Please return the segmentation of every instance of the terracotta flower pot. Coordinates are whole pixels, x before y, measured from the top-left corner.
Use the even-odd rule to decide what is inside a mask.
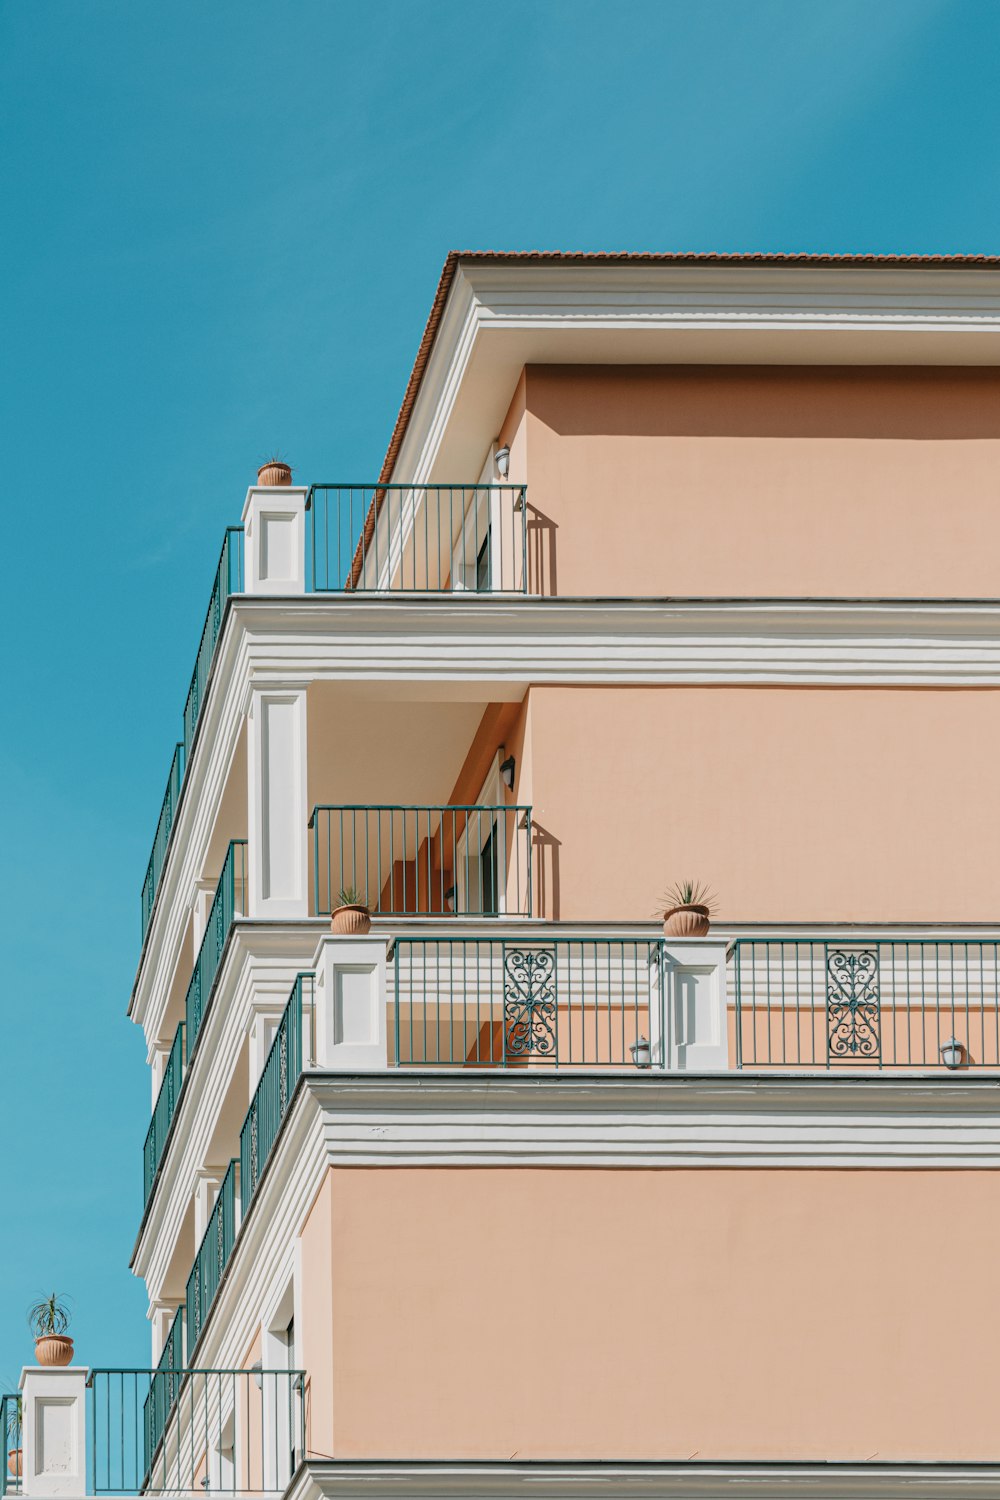
[[[7,1461],[8,1473],[15,1478],[20,1478],[23,1472],[22,1455],[22,1449],[19,1447],[9,1451]]]
[[[357,936],[368,934],[371,927],[371,915],[366,905],[342,905],[333,910],[331,921],[332,930],[335,934]]]
[[[69,1366],[72,1362],[74,1351],[73,1339],[64,1335],[48,1334],[35,1338],[35,1351],[37,1363],[43,1366]]]
[[[710,912],[707,906],[696,904],[685,904],[670,908],[664,914],[663,933],[669,937],[700,937],[708,934],[710,925]]]
[[[288,464],[278,461],[271,461],[260,467],[257,474],[258,485],[262,487],[273,487],[290,486],[292,482],[292,471]]]

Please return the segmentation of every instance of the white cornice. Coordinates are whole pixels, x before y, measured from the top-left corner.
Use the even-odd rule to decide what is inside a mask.
[[[816,1075],[688,1074],[521,1074],[471,1078],[467,1069],[371,1075],[309,1075],[308,1086],[322,1107],[327,1159],[330,1165],[540,1165],[618,1167],[741,1166],[745,1167],[1000,1168],[1000,1077],[954,1080],[923,1076],[851,1078],[830,1073]]]
[[[870,1500],[905,1500],[915,1494],[933,1500],[955,1500],[968,1495],[994,1500],[1000,1497],[1000,1464],[912,1463],[622,1462],[604,1461],[589,1463],[557,1462],[343,1462],[310,1460],[300,1467],[285,1495],[291,1500],[412,1500],[465,1500],[468,1496],[491,1500],[523,1500],[532,1495],[559,1500],[717,1500],[736,1495],[753,1500]]]
[[[753,364],[1000,365],[1000,269],[881,267],[476,262],[464,261],[457,267],[393,470],[394,481],[418,482],[477,472],[506,411],[522,368],[530,364]]]

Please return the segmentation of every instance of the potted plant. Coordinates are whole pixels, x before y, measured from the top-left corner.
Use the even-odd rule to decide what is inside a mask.
[[[332,931],[336,934],[358,936],[367,934],[371,927],[371,913],[361,894],[354,886],[340,889],[338,896],[338,905],[333,909],[331,920]]]
[[[292,482],[292,471],[290,465],[277,455],[273,455],[265,460],[257,472],[258,485],[262,487],[275,487],[290,486]]]
[[[22,1452],[23,1411],[21,1394],[8,1397],[8,1404],[6,1412],[7,1462],[8,1473],[15,1479],[20,1479],[23,1471]]]
[[[70,1322],[70,1315],[66,1300],[53,1292],[49,1297],[41,1299],[28,1310],[28,1322],[35,1336],[35,1353],[38,1364],[45,1366],[67,1366],[71,1364],[74,1352],[73,1340],[65,1334]]]
[[[715,909],[715,897],[705,885],[693,880],[682,880],[670,887],[662,898],[664,935],[671,937],[700,937],[709,934],[710,919]]]

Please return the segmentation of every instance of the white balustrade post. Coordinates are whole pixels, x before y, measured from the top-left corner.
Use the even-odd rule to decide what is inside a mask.
[[[58,1368],[30,1366],[23,1369],[20,1384],[22,1399],[22,1493],[27,1497],[85,1496],[87,1490],[86,1457],[86,1394],[87,1368],[76,1366]]]
[[[721,1071],[729,1068],[729,1050],[726,961],[728,944],[725,939],[709,936],[700,938],[666,939],[661,950],[663,967],[663,1011],[666,1034],[654,1059],[672,1070],[691,1071]]]
[[[248,726],[248,917],[255,919],[298,919],[308,916],[307,697],[305,686],[255,690],[252,694]]]
[[[330,934],[321,940],[315,958],[315,1059],[317,1068],[334,1070],[378,1070],[387,1068],[386,983],[387,967],[385,938],[373,936],[348,938]]]
[[[305,593],[305,508],[308,491],[305,487],[252,487],[248,490],[242,518],[244,529],[244,587],[247,594],[293,595]]]
[[[196,1246],[200,1244],[207,1228],[209,1219],[218,1197],[227,1167],[222,1165],[205,1167],[196,1172],[194,1203],[194,1234]]]

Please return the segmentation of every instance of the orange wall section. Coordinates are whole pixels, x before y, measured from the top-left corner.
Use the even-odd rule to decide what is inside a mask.
[[[505,424],[513,436],[510,476],[529,485],[529,544],[536,591],[567,596],[996,597],[1000,589],[1000,371],[989,369],[713,367],[528,367]]]
[[[1000,905],[1000,864],[997,859],[1000,792],[995,760],[1000,739],[1000,692],[990,689],[713,687],[621,688],[533,687],[528,694],[531,730],[530,801],[545,848],[536,847],[537,888],[543,897],[540,914],[570,921],[653,918],[661,891],[674,880],[693,876],[709,883],[719,897],[719,920],[772,922],[995,921]]]
[[[501,1168],[332,1169],[303,1237],[332,1233],[332,1342],[317,1332],[312,1390],[319,1391],[315,1357],[332,1369],[337,1457],[393,1459],[687,1459],[992,1460],[996,1455],[995,1401],[989,1371],[1000,1334],[1000,1305],[987,1295],[968,1302],[961,1289],[990,1286],[1000,1251],[1000,1212],[993,1175],[977,1171],[616,1170]],[[306,1253],[303,1261],[305,1306],[330,1304],[331,1264]]]

